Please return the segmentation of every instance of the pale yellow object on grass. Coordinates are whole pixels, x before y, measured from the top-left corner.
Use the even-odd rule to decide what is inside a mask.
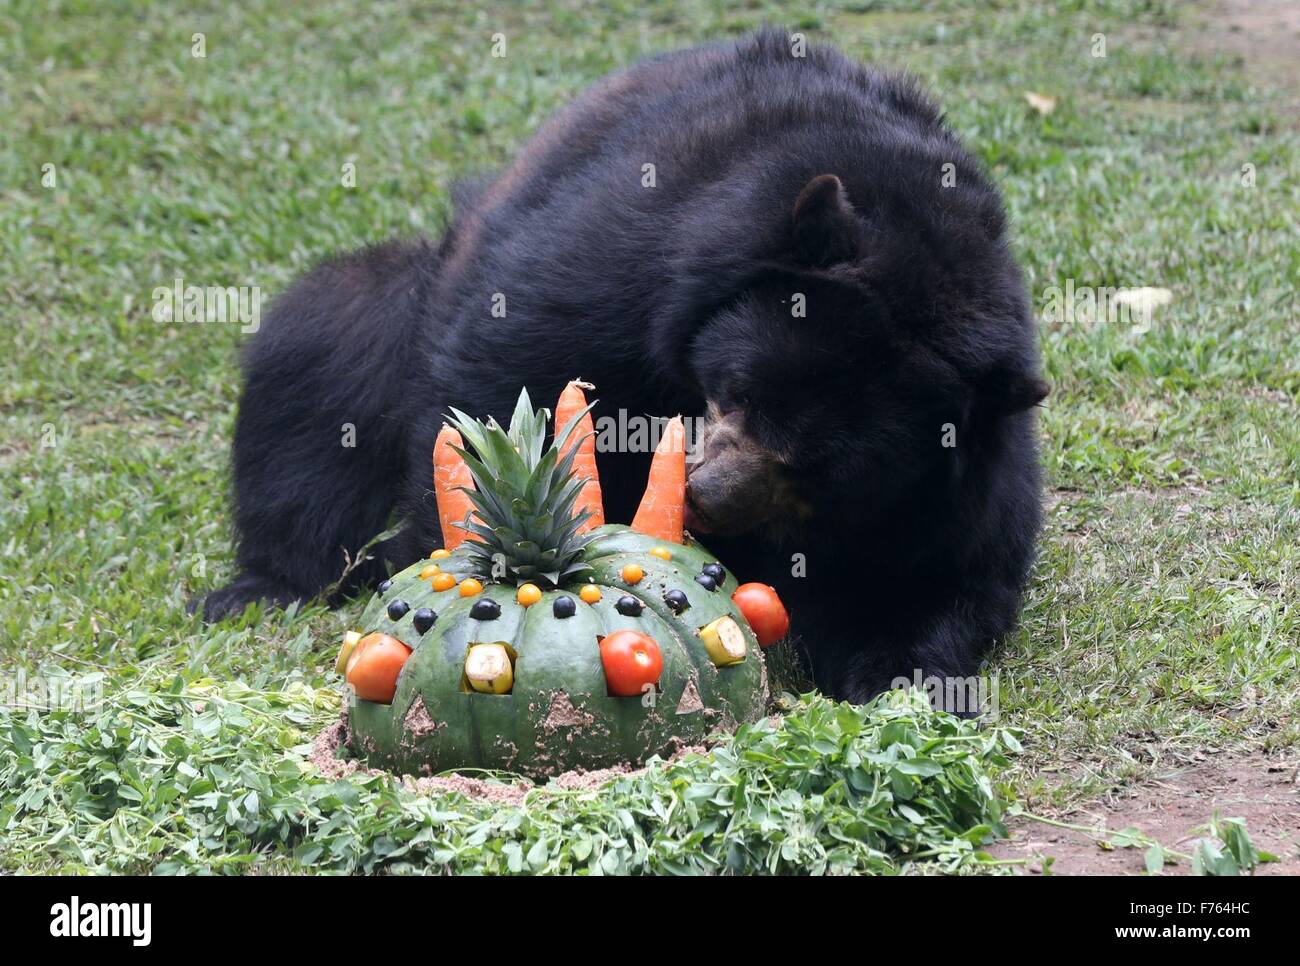
[[[1025,100],[1035,111],[1042,115],[1049,115],[1054,111],[1057,103],[1057,98],[1053,96],[1030,91],[1024,93]]]
[[[1149,319],[1156,308],[1170,304],[1173,299],[1173,292],[1168,288],[1143,286],[1141,287],[1118,289],[1113,297],[1115,303],[1130,308],[1134,314],[1143,319]]]

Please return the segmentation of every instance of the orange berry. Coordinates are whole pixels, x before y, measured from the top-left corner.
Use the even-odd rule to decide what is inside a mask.
[[[523,607],[528,607],[540,601],[543,592],[534,584],[530,583],[526,583],[519,586],[517,593],[517,600]]]
[[[644,576],[644,570],[639,564],[631,563],[624,566],[621,571],[622,579],[629,584],[635,584],[640,582]]]
[[[468,597],[476,595],[482,592],[483,586],[479,580],[471,577],[460,582],[459,589],[459,594],[463,597]]]
[[[433,577],[431,582],[432,588],[436,591],[445,591],[450,589],[457,584],[455,576],[448,573],[443,572],[437,574]]]
[[[589,604],[593,604],[601,600],[602,595],[600,590],[595,584],[586,584],[580,591],[579,595],[582,600]]]
[[[441,569],[437,564],[428,564],[422,568],[419,574],[420,579],[428,579],[442,572]]]
[[[648,553],[653,556],[663,560],[672,560],[672,553],[668,548],[661,546],[657,546],[650,549]]]
[[[432,559],[443,559],[451,556],[451,552],[444,548],[439,548],[431,552],[429,556]]]

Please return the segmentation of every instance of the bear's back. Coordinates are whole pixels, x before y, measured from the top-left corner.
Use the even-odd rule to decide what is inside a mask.
[[[486,338],[544,336],[558,313],[606,325],[615,316],[632,333],[646,331],[648,310],[664,302],[668,289],[722,258],[742,267],[767,257],[787,229],[793,199],[811,176],[830,171],[842,177],[855,203],[874,205],[877,194],[914,195],[906,183],[925,177],[946,158],[966,167],[970,160],[942,125],[937,110],[909,79],[870,70],[827,47],[811,46],[797,57],[786,34],[768,29],[741,40],[652,57],[599,81],[547,122],[498,176],[461,197],[444,245],[439,298],[452,325],[446,334],[457,343],[469,338],[465,320],[492,326]],[[506,295],[508,326],[490,313],[497,293]],[[482,329],[465,352],[485,351]],[[710,283],[719,291],[727,280],[715,274]]]

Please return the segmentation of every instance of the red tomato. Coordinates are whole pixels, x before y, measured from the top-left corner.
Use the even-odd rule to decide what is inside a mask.
[[[660,677],[663,665],[662,653],[656,641],[652,637],[637,631],[624,629],[611,633],[600,641],[600,653],[610,695],[637,696],[642,694],[646,685],[656,685]]]
[[[385,634],[371,633],[359,641],[348,661],[346,671],[346,680],[355,690],[358,698],[379,703],[391,703],[395,692],[398,675],[413,650],[399,640]]]
[[[760,645],[765,648],[773,645],[786,636],[790,623],[788,613],[773,587],[760,583],[753,582],[740,585],[731,597],[751,627]]]

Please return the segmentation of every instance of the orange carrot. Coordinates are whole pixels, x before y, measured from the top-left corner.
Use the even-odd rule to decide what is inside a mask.
[[[603,502],[596,461],[596,440],[592,418],[588,411],[582,418],[567,442],[561,454],[561,458],[576,446],[577,450],[572,466],[576,477],[586,477],[587,483],[582,487],[574,507],[575,514],[587,508],[592,514],[577,532],[582,533],[604,524]],[[559,398],[556,406],[554,428],[557,433],[578,413],[585,409],[588,403],[583,390],[595,388],[590,384],[575,380],[569,382]]]
[[[631,525],[634,530],[659,539],[680,543],[683,537],[685,485],[685,435],[683,421],[679,415],[668,422],[655,452],[645,493]]]
[[[468,495],[458,487],[474,488],[471,472],[464,459],[452,446],[464,448],[462,436],[456,429],[445,424],[438,434],[433,452],[433,480],[444,547],[452,551],[468,536],[468,532],[453,524],[465,521],[465,516],[473,511],[473,505]]]

